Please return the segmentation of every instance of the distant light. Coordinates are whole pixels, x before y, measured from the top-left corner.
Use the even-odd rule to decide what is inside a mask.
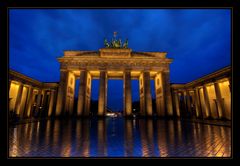
[[[115,117],[117,117],[117,114],[115,113],[106,113],[106,116]]]

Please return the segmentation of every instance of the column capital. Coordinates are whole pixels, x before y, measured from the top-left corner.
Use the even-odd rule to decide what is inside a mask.
[[[161,72],[169,74],[171,72],[168,70],[164,70]]]
[[[99,68],[98,70],[101,72],[107,72],[107,69],[105,68]]]
[[[124,74],[126,72],[131,72],[133,70],[131,69],[125,69],[123,70]]]
[[[82,68],[80,69],[77,70],[81,72],[83,71],[87,71],[87,69],[85,68]]]
[[[141,73],[148,73],[149,72],[150,74],[150,70],[142,70]]]
[[[68,70],[66,69],[60,69],[60,72],[68,72]]]
[[[197,87],[194,87],[193,90],[199,90],[201,88]]]

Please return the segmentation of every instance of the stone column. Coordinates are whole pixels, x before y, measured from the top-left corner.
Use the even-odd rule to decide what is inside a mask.
[[[85,105],[85,101],[86,85],[86,79],[87,81],[86,77],[87,75],[86,71],[81,71],[80,74],[80,82],[79,86],[78,99],[77,114],[79,116],[83,115]]]
[[[204,99],[205,105],[206,109],[205,107],[207,118],[210,117],[211,119],[212,115],[211,117],[211,111],[210,107],[209,98],[206,85],[203,86]]]
[[[80,80],[78,96],[78,102],[77,115],[79,116],[83,115],[85,116],[89,116],[90,111],[91,93],[91,75],[86,71],[81,71],[80,76]]]
[[[229,89],[231,94],[231,89],[232,85],[231,87],[232,83],[231,77],[228,77],[229,85]]]
[[[55,91],[53,90],[51,90],[50,95],[50,99],[48,111],[48,117],[52,116],[53,108],[53,104],[54,106],[53,102],[54,103]]]
[[[225,109],[224,110],[224,105],[221,94],[219,84],[216,82],[214,82],[214,86],[215,90],[216,98],[218,109],[218,114],[220,118],[226,117],[226,115],[224,111]]]
[[[188,116],[190,116],[191,118],[192,114],[191,106],[190,95],[189,90],[186,90],[186,96],[187,108]]]
[[[145,116],[146,112],[145,105],[145,92],[144,88],[145,90],[144,85],[144,80],[143,73],[141,73],[139,77],[139,89],[140,103],[140,114],[141,116]]]
[[[180,112],[179,103],[179,99],[178,92],[176,91],[174,91],[175,107],[176,107],[175,110],[176,108],[176,113],[177,117],[180,117]]]
[[[40,106],[41,108],[42,95],[42,91],[40,88],[38,91],[37,98],[36,108],[36,112],[39,114],[37,115],[41,115],[39,113],[40,110],[41,112]]]
[[[8,90],[9,95],[10,93],[10,89],[12,80],[9,79]]]
[[[146,106],[145,104],[146,110],[147,117],[148,116],[152,116],[152,98],[151,94],[150,81],[150,72],[144,72],[144,84],[145,96],[145,100]]]
[[[165,107],[164,96],[164,92],[163,88],[164,89],[163,85],[164,85],[162,74],[161,72],[160,72],[156,74],[155,79],[155,85],[156,101],[156,108],[157,116],[159,116],[164,117],[165,115]]]
[[[130,71],[125,71],[124,74],[124,102],[123,100],[124,104],[124,115],[127,116],[131,116],[132,114],[132,101],[131,86],[131,75]]]
[[[200,104],[198,90],[197,88],[195,89],[194,90],[195,103],[196,113],[197,118],[198,118],[202,117],[200,108]]]
[[[90,114],[91,97],[91,88],[92,78],[89,72],[87,72],[86,83],[86,92],[85,97],[86,95],[85,99],[85,103],[84,116],[89,116]]]
[[[60,79],[58,91],[57,101],[56,108],[56,116],[59,116],[63,114],[65,108],[66,100],[67,87],[68,75],[68,71],[62,70],[60,72]]]
[[[19,116],[20,116],[21,102],[23,89],[23,85],[24,84],[20,83],[17,96],[15,106],[15,111],[18,117]]]
[[[70,88],[70,94],[68,90],[67,92],[69,93],[67,93],[70,100],[69,103],[69,109],[68,107],[69,115],[71,116],[73,115],[74,99],[75,95],[74,97],[75,91],[75,85],[76,81],[75,74],[73,72],[69,72],[68,83],[68,88]]]
[[[41,114],[40,112],[41,117],[45,117],[47,114],[48,108],[46,108],[47,102],[47,92],[49,91],[45,90],[44,89],[43,97],[41,105],[42,109],[41,110]]]
[[[100,71],[100,83],[99,92],[98,107],[98,116],[105,116],[106,111],[107,95],[107,75],[106,71]]]
[[[34,101],[33,88],[31,85],[29,88],[29,94],[27,100],[26,114],[26,118],[27,116],[29,119],[30,115],[32,106]]]
[[[163,88],[164,86],[165,98],[166,103],[165,105],[167,108],[167,115],[169,116],[173,116],[172,100],[171,92],[170,87],[171,89],[170,84],[170,79],[169,72],[163,72],[164,80],[163,78],[164,82],[164,84]]]

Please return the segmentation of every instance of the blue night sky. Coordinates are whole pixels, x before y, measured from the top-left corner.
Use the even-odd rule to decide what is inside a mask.
[[[9,19],[9,52],[10,68],[40,81],[47,82],[58,82],[60,77],[59,70],[60,66],[56,58],[62,56],[64,50],[97,50],[103,47],[103,41],[105,37],[111,39],[114,31],[118,31],[118,36],[124,40],[128,37],[129,43],[129,47],[134,51],[152,51],[167,52],[167,58],[173,58],[173,62],[170,66],[170,79],[171,83],[186,83],[231,64],[230,48],[231,48],[230,38],[231,28],[231,11],[228,9],[140,9],[133,10],[128,9],[110,9],[106,10],[100,9],[95,10],[91,9],[74,9],[70,10],[62,9],[40,9],[11,9]],[[122,81],[110,80],[108,84],[108,104],[110,108],[117,109],[122,109]],[[132,81],[133,101],[138,100],[138,81]],[[94,80],[92,90],[92,98],[97,100],[98,92],[98,80]],[[152,80],[151,85],[152,91],[154,86]]]

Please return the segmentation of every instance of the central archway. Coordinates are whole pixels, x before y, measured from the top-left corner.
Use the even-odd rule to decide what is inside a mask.
[[[124,108],[123,101],[123,80],[121,79],[109,79],[107,85],[108,83],[107,94],[107,112],[111,112],[124,114],[123,113]]]

